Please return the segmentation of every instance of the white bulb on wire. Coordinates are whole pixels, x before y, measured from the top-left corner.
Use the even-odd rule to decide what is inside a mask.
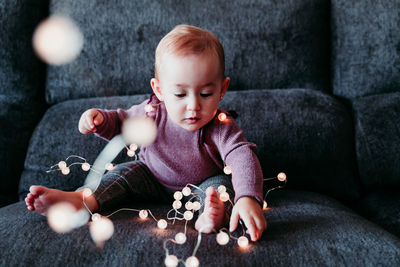
[[[90,169],[90,164],[86,162],[81,164],[83,165],[81,166],[82,170],[87,171]]]
[[[92,195],[92,190],[88,188],[86,188],[82,191],[84,192],[82,193],[84,197],[90,197],[88,196]]]
[[[61,233],[65,233],[71,231],[72,229],[71,221],[70,220],[73,215],[75,212],[75,208],[70,203],[66,202],[60,202],[50,206],[50,207],[47,214],[47,219],[50,227],[56,232]]]
[[[91,236],[94,242],[98,244],[107,240],[110,239],[114,232],[114,226],[111,220],[106,217],[101,217],[101,218],[92,222],[89,229]]]
[[[97,213],[94,213],[91,218],[93,222],[94,221],[97,221],[101,219],[101,215]]]
[[[224,192],[220,194],[219,197],[221,201],[225,202],[229,200],[230,198],[228,193],[226,192]]]
[[[138,149],[138,145],[136,144],[131,144],[130,143],[129,150],[136,151]]]
[[[224,192],[226,192],[226,187],[224,185],[220,185],[220,187],[219,185],[217,190],[219,194],[220,192],[220,194]]]
[[[70,171],[69,167],[64,167],[66,168],[61,169],[62,174],[67,175],[71,172]]]
[[[67,168],[67,165],[65,161],[61,161],[58,163],[58,167],[61,169],[65,168],[66,166]]]
[[[165,259],[164,264],[165,262],[166,267],[175,267],[177,266],[179,262],[178,258],[174,255],[168,255]]]
[[[152,105],[151,104],[147,104],[147,106],[146,104],[144,108],[145,112],[152,112],[154,109]]]
[[[248,237],[242,236],[238,238],[238,245],[241,247],[245,247],[247,246],[249,242],[247,238]]]
[[[221,232],[218,233],[216,237],[216,240],[219,245],[226,245],[229,241],[229,235],[226,233],[221,231]]]
[[[158,228],[162,229],[166,229],[167,227],[167,223],[164,219],[160,219],[157,223]]]
[[[191,193],[191,189],[190,188],[186,186],[186,188],[185,186],[182,190],[182,194],[185,196],[189,196]]]
[[[148,213],[147,210],[140,210],[139,215],[140,218],[143,219],[147,218],[148,217]]]
[[[186,239],[186,235],[184,233],[180,232],[175,235],[175,239],[176,243],[181,244],[185,243],[187,238]]]
[[[199,266],[199,259],[198,261],[197,257],[194,256],[190,256],[190,258],[189,256],[185,262],[185,265],[188,267],[195,267]]]
[[[189,211],[185,211],[184,214],[184,219],[188,221],[192,219],[193,217],[193,212]]]
[[[193,206],[192,206],[195,211],[199,210],[201,207],[201,206],[200,202],[196,201],[194,203],[193,201]]]
[[[177,200],[181,200],[183,196],[181,192],[180,191],[176,191],[174,194],[174,199]]]
[[[282,172],[280,173],[279,173],[277,177],[279,181],[281,181],[282,182],[286,180],[286,174]]]
[[[188,210],[192,210],[193,208],[193,202],[189,201],[188,200],[185,204],[185,208]]]
[[[135,156],[135,151],[129,149],[127,152],[127,154],[130,158],[131,157]]]
[[[227,118],[226,114],[221,112],[218,116],[218,118],[221,122],[225,120]]]
[[[232,174],[232,170],[230,166],[225,166],[223,170],[226,175],[228,175]]]
[[[176,209],[176,210],[181,208],[182,206],[182,202],[178,200],[175,200],[172,205],[173,208]]]
[[[114,165],[112,163],[108,163],[105,165],[105,169],[109,171],[113,170],[114,169]]]

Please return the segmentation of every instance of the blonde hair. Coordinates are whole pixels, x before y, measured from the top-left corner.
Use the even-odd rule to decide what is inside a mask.
[[[224,77],[225,65],[225,60],[224,51],[222,45],[215,35],[208,31],[197,27],[183,24],[177,26],[166,35],[162,39],[157,46],[155,56],[155,66],[154,68],[155,78],[158,79],[158,70],[161,64],[161,58],[163,54],[168,53],[180,56],[185,56],[191,54],[211,53],[218,57],[220,64],[220,70],[222,78]]]

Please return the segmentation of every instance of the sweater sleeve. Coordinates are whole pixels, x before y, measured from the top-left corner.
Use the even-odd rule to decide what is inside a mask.
[[[213,133],[214,144],[216,144],[222,159],[226,165],[230,167],[232,171],[232,182],[235,193],[234,203],[236,203],[238,199],[245,196],[255,198],[262,207],[263,201],[263,176],[261,166],[258,159],[253,150],[257,148],[254,143],[248,142],[244,135],[242,130],[238,126],[232,117],[228,117],[225,121],[221,122],[216,120],[217,124]]]
[[[138,105],[134,105],[127,110],[122,109],[112,110],[102,109],[98,109],[104,117],[103,123],[96,127],[96,135],[102,138],[107,140],[111,140],[115,136],[121,133],[121,127],[124,120],[129,117],[136,116],[144,116],[145,112],[144,108],[147,103],[147,100]]]

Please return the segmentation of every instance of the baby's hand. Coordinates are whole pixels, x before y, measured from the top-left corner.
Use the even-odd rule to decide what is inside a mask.
[[[79,127],[78,125],[79,131],[83,134],[87,134],[92,132],[96,132],[96,126],[100,125],[103,122],[104,118],[101,112],[100,112],[96,109],[89,109],[84,112],[81,116],[81,117],[79,121]]]
[[[232,213],[230,220],[230,232],[234,232],[237,227],[240,217],[244,222],[248,230],[247,231],[250,235],[252,241],[257,241],[261,236],[263,231],[266,229],[267,223],[264,216],[263,211],[260,205],[254,198],[248,197],[241,197],[236,203],[233,208]]]

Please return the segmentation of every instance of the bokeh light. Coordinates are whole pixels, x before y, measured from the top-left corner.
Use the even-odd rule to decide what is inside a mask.
[[[153,119],[143,116],[135,116],[128,119],[124,121],[122,128],[122,134],[124,138],[127,143],[134,143],[140,146],[146,146],[150,144],[155,140],[157,133],[157,127]]]

